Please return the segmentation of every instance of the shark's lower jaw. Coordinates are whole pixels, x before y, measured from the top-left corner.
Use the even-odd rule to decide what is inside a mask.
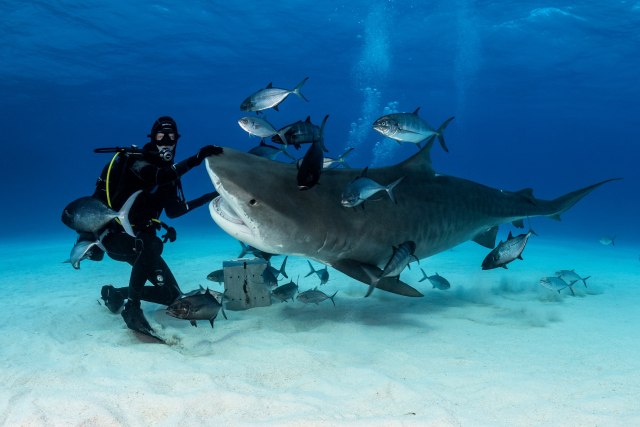
[[[226,232],[235,238],[253,246],[253,242],[255,239],[254,234],[249,227],[235,211],[228,202],[226,202],[222,196],[217,196],[209,205],[210,213],[214,221]]]

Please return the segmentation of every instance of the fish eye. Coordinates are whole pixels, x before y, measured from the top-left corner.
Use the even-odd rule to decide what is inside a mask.
[[[249,205],[251,206],[255,206],[257,203],[256,199],[252,199],[249,201]]]

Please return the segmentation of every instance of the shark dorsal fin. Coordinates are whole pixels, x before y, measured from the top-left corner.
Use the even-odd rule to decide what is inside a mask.
[[[305,121],[307,123],[311,123],[310,115],[309,117],[308,115]]]
[[[524,188],[514,193],[521,196],[527,200],[534,205],[537,204],[536,200],[533,194],[533,189],[531,188]]]
[[[415,111],[412,113],[417,116],[421,107],[417,107]]]
[[[428,138],[426,144],[415,154],[411,157],[393,167],[397,167],[405,169],[411,169],[423,171],[430,173],[431,175],[435,175],[435,171],[433,169],[431,161],[430,152],[432,147],[435,140],[435,135]]]
[[[272,88],[272,82],[269,82],[267,86],[266,87],[267,89]]]

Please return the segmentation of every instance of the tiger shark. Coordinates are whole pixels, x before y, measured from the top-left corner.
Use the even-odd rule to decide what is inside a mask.
[[[422,259],[451,248],[470,239],[488,248],[494,248],[498,225],[511,222],[521,226],[523,219],[535,216],[546,216],[555,219],[596,188],[612,179],[602,181],[551,200],[536,199],[531,188],[513,192],[493,188],[465,179],[435,173],[431,163],[430,152],[434,137],[423,148],[411,157],[396,165],[368,170],[368,177],[383,185],[404,178],[395,189],[396,204],[387,198],[365,201],[365,209],[344,207],[341,203],[341,195],[347,184],[362,174],[362,169],[323,169],[319,184],[309,191],[299,191],[296,180],[297,170],[295,165],[277,162],[225,147],[221,155],[207,157],[207,172],[220,195],[208,205],[212,218],[222,229],[235,238],[264,252],[302,256],[324,263],[361,282],[372,285],[372,270],[379,278],[384,266],[393,254],[393,247],[410,240],[416,243],[415,257]],[[406,296],[423,296],[420,292],[396,277],[384,277],[376,283],[378,289]]]

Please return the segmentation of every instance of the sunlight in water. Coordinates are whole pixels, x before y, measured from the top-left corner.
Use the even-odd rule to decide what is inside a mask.
[[[376,4],[371,9],[364,23],[364,31],[362,51],[358,61],[353,67],[353,79],[357,88],[361,91],[363,99],[360,116],[357,121],[352,123],[347,142],[346,147],[359,147],[371,130],[371,124],[379,116],[382,92],[379,88],[383,86],[389,72],[391,60],[390,35],[391,16],[392,12],[389,5],[381,4]]]

